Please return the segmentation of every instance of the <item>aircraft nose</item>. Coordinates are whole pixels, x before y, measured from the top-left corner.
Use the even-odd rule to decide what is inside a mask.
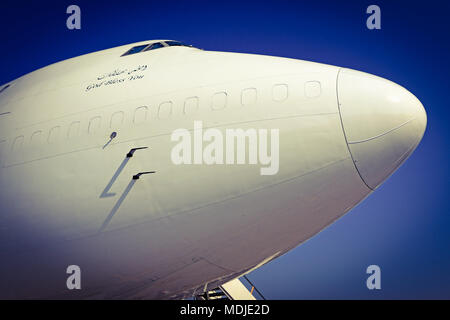
[[[348,69],[341,69],[338,78],[337,90],[339,107],[344,131],[349,149],[360,176],[369,188],[374,189],[393,173],[413,152],[421,140],[425,131],[427,120],[426,113],[420,101],[406,89],[388,80],[365,73]]]

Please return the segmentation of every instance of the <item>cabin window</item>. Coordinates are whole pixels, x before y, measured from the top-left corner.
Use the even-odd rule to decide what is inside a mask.
[[[241,101],[242,105],[251,105],[256,103],[257,97],[257,92],[256,88],[247,88],[243,90],[241,96]]]
[[[48,136],[48,141],[49,143],[53,143],[57,141],[59,134],[60,128],[61,127],[57,126],[51,129]]]
[[[89,123],[88,132],[90,134],[92,134],[96,132],[100,129],[101,125],[101,117],[99,116],[92,118]]]
[[[80,122],[79,121],[75,121],[77,122],[74,122],[70,125],[67,136],[68,136],[69,140],[70,139],[74,137],[78,136],[80,126]]]
[[[119,112],[115,112],[111,117],[110,126],[110,128],[115,129],[120,127],[123,125],[124,117],[124,112],[120,111],[117,111]]]
[[[226,107],[227,101],[227,96],[226,92],[219,92],[214,94],[212,100],[212,104],[211,108],[214,110],[218,110],[223,109]]]
[[[134,120],[133,120],[135,124],[139,124],[145,122],[147,118],[148,112],[148,107],[144,106],[143,106],[136,109],[134,115]]]
[[[35,131],[31,136],[31,137],[30,141],[34,144],[39,143],[42,138],[42,131]]]
[[[316,98],[320,96],[321,94],[321,83],[318,81],[307,81],[304,86],[305,96],[308,98]]]
[[[190,97],[186,99],[184,105],[184,113],[187,115],[196,113],[198,109],[199,101],[198,97]]]
[[[20,137],[16,137],[14,141],[12,149],[14,150],[12,151],[16,151],[22,147],[24,139],[24,136],[18,136]]]
[[[280,102],[286,100],[288,96],[288,86],[285,84],[277,84],[273,86],[272,93],[272,97],[274,101],[276,101]]]
[[[161,119],[166,119],[170,117],[172,112],[172,102],[168,101],[169,102],[164,102],[160,104],[158,111],[158,118]]]

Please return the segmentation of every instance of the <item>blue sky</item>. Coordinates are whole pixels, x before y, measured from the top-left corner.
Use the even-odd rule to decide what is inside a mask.
[[[311,299],[450,298],[450,207],[448,199],[449,181],[449,96],[450,48],[448,18],[450,1],[343,1],[343,5],[335,1],[133,1],[119,1],[3,1],[0,13],[1,38],[0,83],[4,83],[51,63],[94,51],[143,40],[163,38],[177,39],[208,50],[254,53],[302,59],[362,70],[397,82],[415,94],[425,106],[428,116],[428,127],[422,142],[407,162],[377,191],[348,214],[318,235],[284,256],[252,273],[249,277],[268,299]],[[382,290],[370,291],[365,287],[366,267],[371,264],[380,265],[382,273]],[[81,30],[71,31],[66,28],[66,8],[71,4],[80,5],[82,15]],[[372,3],[381,7],[382,30],[366,29],[366,9]]]

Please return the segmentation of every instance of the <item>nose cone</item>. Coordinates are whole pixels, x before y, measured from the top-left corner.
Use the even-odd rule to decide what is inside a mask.
[[[343,127],[349,148],[359,174],[369,188],[375,189],[403,163],[416,148],[423,136],[427,121],[426,113],[420,101],[412,94],[402,87],[388,80],[365,73],[348,69],[340,69],[337,86],[339,106]]]

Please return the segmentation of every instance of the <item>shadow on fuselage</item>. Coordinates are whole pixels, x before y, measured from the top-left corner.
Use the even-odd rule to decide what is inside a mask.
[[[125,167],[130,159],[129,157],[126,157],[122,162],[114,174],[109,182],[105,188],[102,192],[99,198],[103,198],[112,197],[116,195],[116,193],[109,193],[109,191],[114,183]]]
[[[105,220],[102,225],[98,232],[101,232],[106,228],[108,224],[116,213],[127,196],[133,187],[136,182],[136,180],[132,179],[129,183],[120,197],[114,206]]]

